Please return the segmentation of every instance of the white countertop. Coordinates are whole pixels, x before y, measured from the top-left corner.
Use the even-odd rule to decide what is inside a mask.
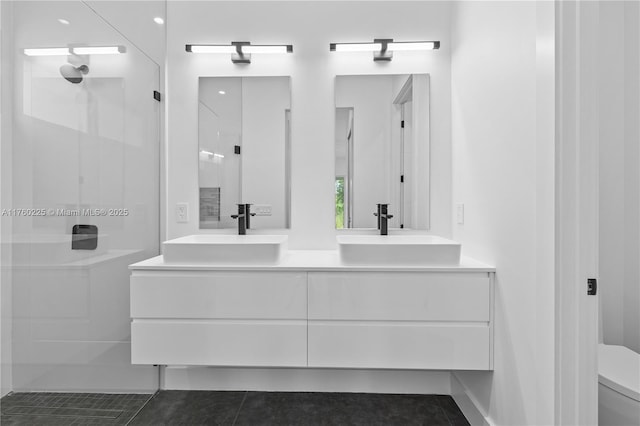
[[[222,270],[227,271],[327,271],[402,271],[457,272],[495,272],[495,267],[488,265],[467,257],[462,257],[459,265],[445,266],[405,266],[380,264],[376,265],[345,265],[341,263],[337,250],[289,250],[280,263],[272,265],[223,265],[189,264],[185,263],[175,264],[165,263],[163,256],[158,256],[130,265],[129,269],[136,271],[155,270],[206,271]]]

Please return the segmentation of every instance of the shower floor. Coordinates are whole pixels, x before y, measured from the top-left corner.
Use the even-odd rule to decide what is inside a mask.
[[[155,395],[125,394],[46,393],[14,393],[6,396],[0,400],[2,414],[0,420],[2,425],[153,425],[354,425],[431,425],[456,426],[469,424],[452,398],[445,395],[406,395],[339,393],[229,392],[196,391],[159,391]]]

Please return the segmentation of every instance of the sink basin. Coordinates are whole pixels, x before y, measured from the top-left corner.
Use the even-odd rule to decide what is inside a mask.
[[[440,237],[428,235],[346,235],[337,237],[340,258],[343,264],[352,265],[368,265],[437,266],[451,266],[459,264],[461,247],[460,243]]]
[[[287,249],[287,235],[226,235],[202,234],[183,237],[163,242],[163,249],[164,260],[166,263],[187,264],[230,265],[273,265],[279,263]]]

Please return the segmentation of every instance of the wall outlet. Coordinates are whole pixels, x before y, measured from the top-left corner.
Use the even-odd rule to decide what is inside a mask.
[[[179,223],[187,223],[189,220],[188,203],[177,203],[176,206],[176,222]]]
[[[464,224],[464,204],[457,204],[457,224],[462,225]]]
[[[255,204],[251,206],[251,212],[256,214],[256,216],[271,216],[272,214],[272,205],[262,204]]]

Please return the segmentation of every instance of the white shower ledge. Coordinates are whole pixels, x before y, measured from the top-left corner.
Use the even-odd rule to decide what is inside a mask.
[[[453,271],[476,272],[495,272],[495,267],[483,263],[467,257],[462,256],[459,265],[443,266],[405,266],[380,264],[372,265],[345,265],[341,263],[338,250],[289,250],[279,263],[272,265],[208,265],[195,263],[191,264],[185,263],[177,264],[165,263],[163,256],[158,256],[130,265],[129,270],[208,270],[246,271],[250,270],[281,271],[421,271],[442,272]]]

